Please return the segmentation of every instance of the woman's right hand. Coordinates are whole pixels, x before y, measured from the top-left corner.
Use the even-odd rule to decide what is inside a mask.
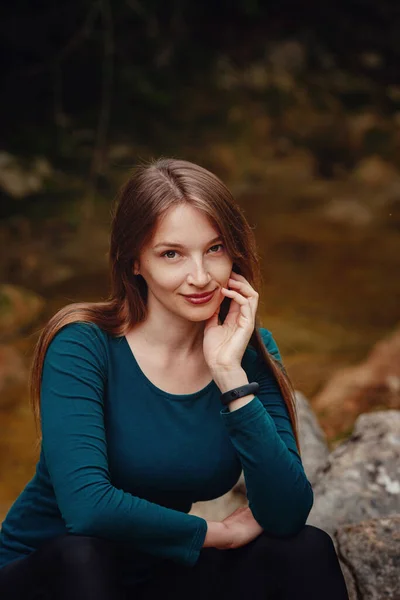
[[[247,544],[259,536],[264,530],[255,519],[249,507],[240,507],[222,521],[228,531],[228,538],[229,542],[228,549],[238,548]]]

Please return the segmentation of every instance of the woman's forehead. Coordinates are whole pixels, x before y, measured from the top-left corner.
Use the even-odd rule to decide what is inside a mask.
[[[157,223],[154,230],[152,238],[152,244],[155,245],[165,242],[187,245],[195,238],[200,241],[203,237],[205,242],[210,238],[219,234],[219,229],[212,222],[209,216],[199,210],[189,206],[184,205],[169,209]]]

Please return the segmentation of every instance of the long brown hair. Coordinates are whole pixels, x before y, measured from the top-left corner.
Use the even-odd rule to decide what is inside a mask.
[[[184,160],[163,158],[142,163],[135,167],[129,179],[118,192],[113,206],[109,257],[110,293],[107,301],[74,303],[64,307],[53,316],[42,330],[34,350],[30,379],[30,397],[40,441],[40,392],[43,363],[48,346],[58,331],[66,325],[77,321],[94,323],[113,336],[124,336],[133,325],[145,319],[147,308],[147,285],[141,275],[135,277],[132,270],[134,261],[138,259],[141,249],[151,238],[158,220],[169,208],[185,202],[205,213],[218,228],[228,252],[233,261],[233,270],[245,277],[258,293],[262,283],[260,261],[253,232],[244,215],[227,188],[217,176],[200,166]],[[284,368],[266,349],[259,333],[259,319],[257,315],[255,327],[249,343],[274,374],[286,404],[294,433],[297,447],[300,452],[294,389]],[[220,317],[222,324],[228,312],[231,299],[225,296],[220,308]]]

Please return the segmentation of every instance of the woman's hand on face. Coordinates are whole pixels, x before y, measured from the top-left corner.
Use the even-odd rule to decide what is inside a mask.
[[[204,331],[203,350],[205,359],[210,369],[217,368],[240,368],[243,356],[255,327],[255,318],[258,305],[259,295],[243,276],[232,271],[228,284],[231,289],[221,288],[223,295],[232,298],[229,311],[222,325],[218,324],[219,307],[211,318],[207,320]]]
[[[221,522],[228,528],[228,536],[229,544],[227,549],[231,549],[238,548],[247,544],[259,536],[264,530],[255,519],[249,507],[240,507]]]

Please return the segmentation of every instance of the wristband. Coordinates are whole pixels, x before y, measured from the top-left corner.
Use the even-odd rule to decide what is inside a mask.
[[[237,387],[222,394],[220,397],[221,402],[224,406],[230,403],[231,401],[247,395],[252,394],[256,395],[259,390],[259,384],[256,382],[253,382]]]

